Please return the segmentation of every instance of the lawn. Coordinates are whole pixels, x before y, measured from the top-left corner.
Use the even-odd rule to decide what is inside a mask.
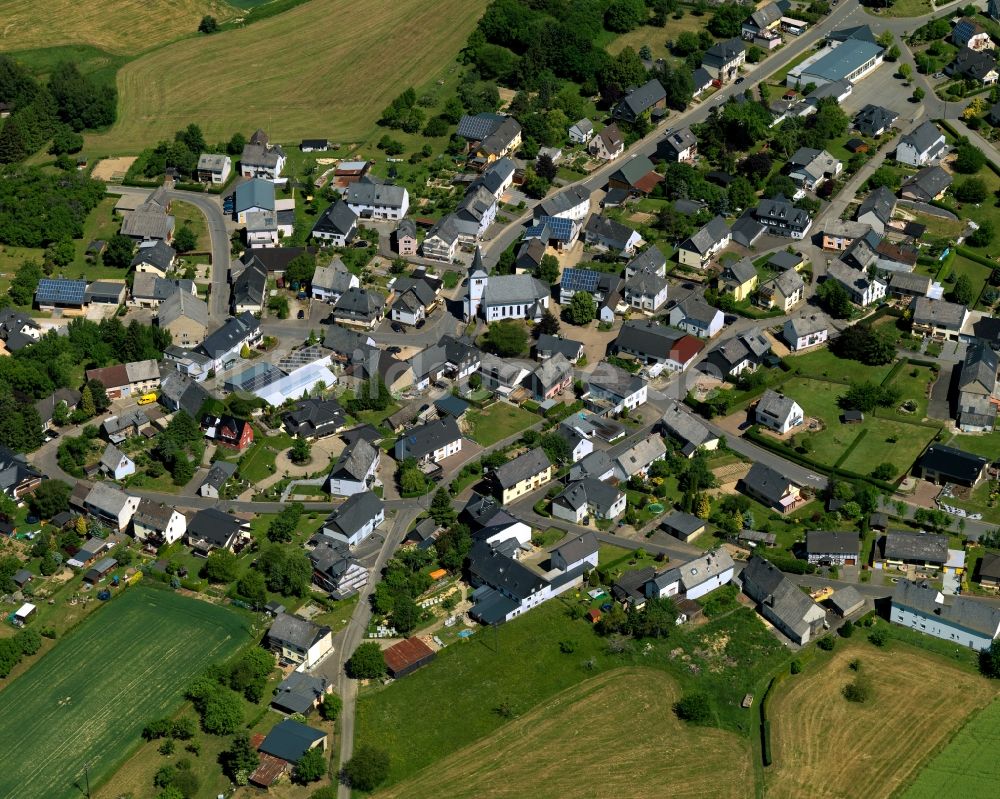
[[[982,678],[955,667],[943,659],[896,642],[887,650],[880,650],[864,641],[840,642],[832,656],[818,650],[801,675],[786,677],[770,705],[773,764],[765,773],[765,795],[771,799],[808,796],[816,799],[859,795],[861,785],[865,796],[888,797],[915,774],[924,760],[945,743],[973,711],[985,705],[996,693],[995,687]],[[847,664],[859,657],[862,669],[874,677],[874,698],[867,704],[848,703],[840,693],[853,676]],[[946,795],[963,795],[955,790]]]
[[[800,355],[789,356],[784,360],[796,372],[804,376],[820,379],[826,379],[834,382],[847,383],[869,380],[876,383],[881,383],[892,369],[892,364],[877,366],[868,366],[857,361],[841,358],[825,347]]]
[[[732,732],[684,724],[666,710],[680,695],[676,682],[662,672],[646,669],[613,670],[566,690],[491,735],[460,750],[379,796],[419,799],[423,797],[544,797],[594,796],[662,797],[667,784],[671,796],[746,797],[747,783],[753,779],[749,743]],[[638,735],[608,734],[609,730],[644,731]]]
[[[410,0],[373,4],[364,0],[342,0],[337,3],[314,0],[243,28],[228,30],[210,37],[193,37],[150,52],[125,65],[118,73],[119,120],[107,133],[88,136],[88,154],[134,153],[194,121],[200,125],[208,141],[227,140],[237,130],[247,134],[258,125],[267,129],[272,141],[291,145],[304,136],[325,136],[337,141],[356,141],[371,134],[380,112],[406,87],[428,85],[457,67],[451,64],[488,3],[484,0],[442,0],[432,3]],[[247,53],[252,51],[255,67],[252,80],[231,65],[243,62]],[[395,37],[390,45],[385,33],[398,29],[420,33]],[[66,23],[74,22],[77,15],[67,12]],[[156,23],[172,31],[156,13]]]
[[[929,14],[935,9],[928,0],[897,0],[894,4],[889,7],[887,11],[883,11],[882,14],[893,17],[917,17]],[[866,12],[873,13],[873,9],[865,7]]]
[[[795,438],[798,443],[806,439],[812,447],[809,456],[825,466],[836,466],[862,474],[868,474],[874,467],[883,462],[892,463],[898,476],[907,471],[928,442],[935,436],[936,430],[907,422],[897,418],[886,418],[869,413],[865,413],[865,421],[859,424],[843,424],[840,420],[841,410],[837,403],[838,396],[843,393],[844,387],[821,380],[797,377],[786,382],[782,390],[801,405],[806,417],[816,417],[822,420],[824,428],[816,432],[798,433]]]
[[[255,441],[240,458],[240,475],[251,483],[255,484],[274,474],[276,454],[291,447],[291,437],[284,433],[268,437],[255,430]],[[220,447],[220,455],[226,455],[229,453],[222,453]]]
[[[949,445],[971,453],[997,460],[1000,453],[1000,430],[985,434],[959,434],[953,437],[948,443]]]
[[[1000,746],[1000,700],[995,699],[991,704],[969,719],[965,725],[920,772],[915,781],[902,795],[903,799],[926,799],[944,796],[960,796],[966,799],[986,799],[995,795],[997,785],[1000,780],[1000,760],[995,756]]]
[[[482,446],[487,447],[516,434],[541,421],[540,417],[520,407],[504,402],[496,402],[482,410],[469,410],[465,416],[470,438]]]
[[[235,16],[235,9],[223,0],[172,0],[168,3],[151,3],[138,0],[91,0],[83,4],[62,0],[41,0],[28,4],[20,0],[0,0],[0,18],[5,21],[1,40],[4,50],[38,48],[70,44],[91,45],[114,53],[135,54],[187,35],[195,36],[199,22],[204,15],[209,14],[222,21]]]
[[[175,218],[175,223],[177,230],[185,225],[189,226],[195,234],[196,240],[195,252],[211,252],[211,239],[207,227],[205,215],[195,206],[189,203],[181,201],[171,202],[171,213]]]
[[[507,722],[496,709],[505,706],[518,718],[576,684],[622,666],[647,666],[667,671],[685,687],[698,687],[711,695],[716,726],[749,736],[755,717],[739,707],[745,693],[759,691],[765,678],[788,657],[783,647],[748,608],[695,628],[679,628],[666,640],[649,641],[613,655],[585,621],[571,619],[566,611],[572,596],[547,603],[494,630],[479,628],[471,638],[444,648],[433,664],[398,682],[364,689],[358,703],[356,746],[371,742],[391,752],[389,785],[412,777],[424,768],[499,730]],[[634,735],[621,736],[635,745],[652,731],[636,727]],[[667,703],[656,705],[662,725],[669,714]],[[564,729],[549,736],[550,740],[568,738]],[[524,770],[541,784],[536,771]]]
[[[615,37],[608,42],[605,49],[614,57],[627,47],[632,47],[637,54],[644,45],[649,46],[654,60],[661,58],[674,63],[683,60],[671,55],[666,42],[676,39],[679,34],[686,31],[697,33],[705,29],[706,17],[698,17],[686,12],[680,20],[669,18],[664,28],[641,26],[629,32]]]
[[[974,300],[969,307],[973,306],[978,299],[991,275],[992,270],[986,266],[959,255],[951,260],[949,275],[966,275],[972,284]],[[946,291],[950,289],[952,282],[947,282]],[[997,221],[1000,221],[999,215]]]
[[[8,735],[5,744],[5,766],[0,772],[0,795],[34,799],[78,798],[85,764],[89,764],[92,785],[106,780],[139,739],[140,730],[149,719],[167,714],[177,705],[187,682],[209,664],[227,657],[248,639],[242,617],[229,610],[166,591],[139,587],[129,589],[83,623],[34,666],[0,693],[0,714],[8,730],[17,730],[17,735]]]
[[[896,408],[879,412],[890,413],[899,418],[919,421],[925,419],[927,414],[928,394],[929,387],[936,378],[936,374],[929,367],[905,364],[892,379],[890,384],[901,391],[903,399],[912,401],[916,406],[916,410],[912,413],[908,414]]]

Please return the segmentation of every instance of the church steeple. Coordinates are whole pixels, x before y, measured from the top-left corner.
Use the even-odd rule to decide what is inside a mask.
[[[470,283],[473,277],[487,277],[488,273],[483,262],[481,247],[477,244],[473,259],[469,269]]]
[[[488,280],[488,273],[483,262],[481,248],[477,245],[474,256],[468,272],[468,292],[465,310],[468,321],[478,315],[480,304],[483,298]]]

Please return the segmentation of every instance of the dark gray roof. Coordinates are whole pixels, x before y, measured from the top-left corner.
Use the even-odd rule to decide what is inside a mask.
[[[814,609],[821,610],[809,596],[800,590],[796,584],[781,573],[773,563],[758,556],[752,556],[741,573],[744,591],[752,600],[764,606],[788,628],[801,636],[810,630],[810,623],[806,621],[808,616],[816,614]]]
[[[569,360],[574,360],[579,357],[583,346],[582,342],[553,335],[545,334],[540,334],[535,348],[539,354],[545,354],[549,356],[560,353]]]
[[[255,331],[259,328],[259,322],[251,312],[247,311],[235,317],[228,319],[223,326],[208,336],[198,348],[211,358],[218,358],[234,349]]]
[[[962,325],[968,311],[965,305],[942,300],[937,300],[926,297],[918,297],[914,299],[912,319],[914,323],[944,327],[957,331]]]
[[[336,429],[343,425],[345,418],[345,413],[340,403],[335,400],[327,400],[314,398],[302,400],[296,403],[292,410],[285,413],[283,419],[286,430],[293,435],[315,435],[322,432],[328,428]]]
[[[682,249],[687,249],[703,255],[708,252],[726,238],[730,231],[725,219],[721,216],[716,216],[680,245]]]
[[[740,482],[756,494],[772,502],[778,502],[784,495],[789,485],[794,482],[769,466],[757,461]]]
[[[782,250],[771,255],[768,260],[767,264],[783,271],[788,270],[794,270],[803,260],[801,256]]]
[[[274,726],[260,745],[259,750],[264,753],[293,764],[298,762],[306,751],[314,746],[318,740],[325,739],[326,733],[291,719],[285,719]]]
[[[915,175],[904,183],[902,187],[903,191],[913,194],[923,201],[929,201],[935,198],[952,184],[952,176],[939,166],[933,165],[922,169]]]
[[[661,522],[661,527],[672,534],[676,532],[681,534],[686,537],[702,529],[706,526],[706,521],[689,513],[678,511],[672,513]]]
[[[593,532],[586,532],[566,542],[551,550],[552,554],[558,553],[568,563],[574,563],[598,551],[599,548],[597,538]]]
[[[334,318],[340,317],[368,322],[375,318],[385,305],[385,297],[377,291],[355,287],[351,287],[340,296],[334,307]]]
[[[406,431],[401,437],[407,441],[405,447],[407,456],[419,459],[430,454],[449,443],[461,438],[461,432],[454,418],[449,416]]]
[[[1000,626],[1000,609],[980,600],[942,594],[938,589],[926,581],[915,582],[901,578],[895,586],[892,599],[893,605],[899,605],[923,614],[937,617],[946,623],[978,634],[995,637]]]
[[[540,446],[522,454],[498,468],[494,473],[494,478],[502,488],[508,488],[516,485],[520,482],[536,475],[543,470],[552,466],[551,462],[544,450]]]
[[[567,488],[556,497],[553,502],[574,511],[585,505],[594,507],[599,515],[606,516],[615,502],[619,500],[621,492],[615,487],[591,477],[586,477],[569,484]]]
[[[655,578],[655,570],[652,566],[639,569],[625,570],[611,588],[613,595],[619,602],[634,601],[645,601],[645,585]]]
[[[872,135],[877,131],[888,128],[898,117],[897,113],[880,106],[869,104],[862,108],[854,118],[854,127],[863,134]]]
[[[187,534],[190,539],[197,540],[203,539],[216,546],[227,546],[244,525],[241,520],[216,508],[207,508],[198,511],[187,525]]]
[[[642,86],[631,91],[620,101],[619,106],[616,110],[616,115],[624,115],[634,119],[658,103],[664,101],[666,97],[666,92],[660,81],[654,78]]]
[[[579,184],[570,187],[542,201],[535,209],[535,219],[545,215],[555,217],[590,200],[590,191],[584,186]]]
[[[484,540],[474,542],[469,555],[471,572],[485,583],[518,600],[523,600],[543,589],[548,584],[545,579],[516,560],[497,552]]]
[[[255,264],[246,267],[234,280],[232,290],[232,304],[234,308],[243,305],[256,305],[263,306],[266,291],[267,277],[267,271]]]
[[[925,121],[913,131],[905,135],[901,140],[901,144],[908,144],[914,147],[919,153],[923,153],[931,149],[937,141],[944,136],[941,132],[931,121]]]
[[[810,554],[842,554],[855,556],[859,553],[860,541],[858,534],[854,532],[820,531],[808,531],[806,541],[806,551]]]
[[[407,193],[404,187],[385,183],[385,182],[371,175],[367,175],[349,185],[345,193],[345,198],[348,204],[367,206],[385,206],[393,208],[400,208],[404,203]]]
[[[590,476],[597,477],[608,473],[613,470],[613,464],[607,452],[603,450],[595,450],[586,455],[577,463],[572,466],[570,470],[569,479],[574,480],[578,480]]]
[[[715,66],[723,66],[737,58],[739,54],[745,50],[744,43],[738,38],[733,38],[728,40],[716,43],[705,51],[702,61],[703,65],[707,64]]]
[[[313,707],[315,702],[323,697],[329,684],[325,677],[314,676],[303,672],[293,671],[277,686],[271,704],[285,712],[305,714]]]
[[[751,280],[758,275],[752,260],[747,256],[737,261],[730,263],[723,271],[722,276],[724,280],[731,280],[741,285]]]
[[[990,348],[982,343],[969,345],[962,367],[959,389],[964,390],[976,389],[987,394],[992,394],[996,388],[998,365],[998,355]]]
[[[880,186],[869,194],[860,204],[857,213],[857,219],[869,212],[874,212],[875,216],[884,223],[888,222],[891,218],[896,205],[896,199],[890,190],[884,186]]]
[[[599,388],[623,399],[633,395],[646,385],[643,379],[620,368],[607,363],[602,363],[599,369],[595,370],[589,377],[589,384]]]
[[[176,255],[176,251],[164,241],[157,240],[149,244],[145,243],[139,247],[130,265],[131,269],[140,264],[147,263],[163,271],[167,271],[171,266]]]
[[[898,560],[945,563],[948,559],[948,536],[936,534],[894,531],[886,534],[883,543],[883,555],[889,559]]]
[[[347,236],[356,225],[357,216],[344,200],[338,200],[329,206],[317,220],[313,227],[313,233],[318,232],[341,236]]]
[[[481,113],[473,116],[467,115],[462,117],[458,124],[457,135],[470,140],[482,140],[495,131],[506,118],[502,114],[488,113]]]
[[[782,196],[778,196],[772,199],[764,199],[759,202],[756,212],[757,218],[765,223],[770,222],[782,222],[794,228],[803,228],[810,222],[808,212],[796,207]]]
[[[979,564],[979,576],[996,580],[1000,580],[1000,553],[992,552],[985,552]]]
[[[669,358],[677,342],[686,335],[683,331],[670,328],[650,320],[626,320],[614,342],[614,346],[616,350],[629,352],[643,358],[655,358],[662,359]]]
[[[203,483],[212,486],[218,491],[236,472],[237,464],[221,460],[214,463],[207,474]]]
[[[324,523],[324,527],[339,531],[349,538],[362,529],[380,513],[384,507],[382,500],[371,491],[365,491],[352,495],[341,505],[333,511]]]
[[[615,246],[623,249],[635,231],[627,226],[621,223],[598,214],[592,214],[586,223],[585,230],[587,234],[604,239]]]
[[[346,478],[357,481],[363,481],[366,477],[373,464],[378,457],[378,452],[365,438],[359,438],[352,444],[344,449],[330,473],[330,478],[342,479]]]
[[[668,150],[676,155],[685,151],[691,147],[697,144],[697,139],[688,126],[669,131],[665,134],[658,147],[658,151]]]
[[[671,401],[667,407],[661,419],[661,423],[668,432],[685,444],[689,444],[696,448],[718,437],[707,428],[702,422],[689,412],[678,401]]]

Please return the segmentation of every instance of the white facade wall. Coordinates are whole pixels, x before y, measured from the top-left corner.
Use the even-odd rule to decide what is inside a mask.
[[[687,599],[697,599],[704,596],[722,586],[727,584],[732,580],[734,573],[734,568],[729,568],[687,591],[685,595]]]
[[[991,645],[993,638],[985,634],[972,631],[957,627],[940,618],[933,615],[929,616],[918,611],[899,605],[894,602],[891,609],[890,621],[932,636],[980,651],[986,649]]]

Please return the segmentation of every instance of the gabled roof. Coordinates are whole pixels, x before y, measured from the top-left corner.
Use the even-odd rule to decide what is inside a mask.
[[[765,293],[772,292],[777,294],[784,298],[792,297],[796,292],[804,289],[804,282],[801,276],[794,269],[789,269],[779,274],[779,275],[764,283],[761,290]]]
[[[614,458],[622,472],[630,476],[648,467],[654,462],[663,458],[667,452],[663,439],[657,435],[640,440],[622,451]]]
[[[107,483],[96,483],[90,490],[86,497],[86,504],[110,515],[117,516],[127,506],[131,496],[114,486]]]
[[[899,118],[896,112],[878,105],[868,104],[861,109],[855,116],[853,122],[854,127],[863,133],[870,133],[890,127]]]
[[[667,432],[685,444],[689,444],[696,448],[718,438],[708,427],[676,401],[671,401],[661,417],[661,423]]]
[[[680,245],[681,248],[693,251],[703,255],[709,252],[716,247],[730,235],[730,229],[723,216],[716,216]]]
[[[208,508],[197,511],[187,526],[187,534],[190,540],[204,540],[215,546],[228,546],[244,525],[243,521],[216,508]]]
[[[961,391],[974,391],[988,395],[992,395],[996,389],[998,365],[998,356],[990,347],[980,343],[968,345],[961,372],[959,387]]]
[[[913,304],[912,322],[916,324],[941,327],[957,331],[962,327],[968,313],[968,308],[964,305],[943,300],[936,300],[926,297],[916,297]]]
[[[474,542],[469,555],[471,572],[487,584],[519,600],[523,600],[546,587],[548,581],[516,560],[497,552],[484,539]]]
[[[222,327],[210,334],[198,348],[211,358],[218,358],[234,349],[251,336],[259,329],[259,322],[250,311],[246,311],[237,316],[229,319]]]
[[[762,199],[757,206],[756,213],[758,219],[768,222],[783,222],[792,227],[805,228],[809,223],[809,216],[807,212],[796,207],[780,194],[772,199]]]
[[[704,327],[709,326],[721,312],[719,309],[709,305],[699,297],[693,295],[686,298],[676,305],[672,310],[677,310],[681,314],[684,321],[689,321],[697,323]]]
[[[341,505],[336,508],[328,517],[324,523],[324,528],[330,528],[339,531],[349,538],[356,534],[381,513],[384,507],[382,500],[371,491],[364,491],[352,495]]]
[[[887,533],[882,544],[883,554],[886,558],[897,560],[907,560],[945,563],[948,558],[948,539],[946,535],[898,531],[892,531]]]
[[[591,387],[596,387],[623,399],[632,396],[646,386],[646,382],[641,378],[609,363],[603,362],[590,376],[588,382]]]
[[[606,516],[612,507],[621,498],[621,492],[615,487],[592,477],[585,477],[569,484],[552,502],[575,512],[584,506],[593,507],[599,515]]]
[[[291,719],[285,719],[274,726],[259,747],[260,752],[294,764],[298,762],[307,750],[315,746],[318,741],[325,739],[326,733]]]
[[[714,65],[726,64],[736,59],[745,49],[744,43],[738,38],[733,38],[728,40],[716,43],[706,50],[703,59],[703,64],[708,63]]]
[[[348,236],[356,226],[357,216],[342,198],[330,205],[317,220],[312,229],[315,234],[317,232],[340,236]]]
[[[318,288],[328,291],[341,294],[347,291],[356,280],[356,276],[350,271],[339,257],[335,257],[325,266],[316,267],[311,283],[312,288]]]
[[[856,216],[859,218],[872,211],[878,219],[884,223],[889,222],[895,209],[896,199],[890,190],[884,186],[880,186],[869,194],[859,205]]]
[[[419,459],[452,442],[461,438],[461,432],[454,418],[446,417],[406,431],[401,437],[406,440],[406,452],[408,456]]]
[[[766,413],[778,419],[783,420],[787,419],[789,415],[793,413],[798,404],[793,399],[771,389],[767,389],[757,404],[757,414]]]
[[[660,526],[669,532],[677,532],[686,537],[691,535],[704,528],[708,522],[692,514],[680,511],[674,511],[663,519]]]
[[[536,344],[536,350],[540,355],[545,354],[550,356],[560,353],[569,360],[574,360],[580,356],[583,346],[582,342],[565,338],[561,336],[546,334],[540,334]]]
[[[806,538],[806,550],[808,554],[833,555],[849,555],[856,556],[859,552],[860,544],[859,535],[855,532],[821,531],[808,531]]]
[[[940,444],[932,444],[925,452],[919,463],[921,469],[934,471],[941,475],[954,479],[958,482],[974,482],[989,462],[987,458],[969,453],[956,448]]]
[[[967,47],[963,47],[949,66],[949,70],[952,74],[956,74],[979,80],[983,80],[990,73],[997,69],[996,57],[991,50],[973,50]]]
[[[775,503],[784,497],[790,485],[794,485],[794,481],[786,477],[774,469],[760,462],[755,462],[749,471],[740,482],[756,494],[771,502]]]
[[[344,197],[348,204],[367,206],[383,206],[393,208],[401,208],[407,200],[408,194],[405,187],[389,184],[371,175],[366,175],[352,183],[347,187]]]
[[[930,121],[925,121],[914,130],[907,134],[901,139],[900,144],[907,144],[911,146],[919,153],[925,153],[934,148],[944,136],[938,128]]]
[[[631,91],[620,101],[616,114],[626,113],[633,117],[637,117],[655,105],[665,100],[666,92],[660,81],[654,78],[642,86]]]
[[[149,264],[164,272],[170,269],[176,256],[176,252],[174,248],[162,240],[156,240],[139,246],[130,266],[132,268],[144,263]]]
[[[371,320],[385,307],[385,297],[377,291],[355,287],[351,287],[340,296],[334,307],[334,316],[344,316],[352,319]]]
[[[238,186],[235,192],[234,208],[237,213],[256,207],[271,211],[275,211],[275,190],[274,183],[263,179],[254,178]]]
[[[752,261],[749,257],[745,257],[737,261],[730,263],[723,271],[722,276],[724,280],[731,280],[738,285],[743,285],[757,277],[757,271]]]
[[[917,195],[918,199],[928,201],[934,199],[951,185],[953,178],[941,166],[933,165],[922,169],[904,183],[901,190],[910,193]]]
[[[368,475],[373,465],[379,456],[378,452],[365,438],[359,438],[344,449],[330,473],[330,479],[349,479],[362,482]]]
[[[624,146],[624,138],[616,123],[612,123],[601,130],[597,135],[601,140],[606,150],[613,152]]]
[[[566,542],[551,550],[551,554],[558,554],[568,563],[574,563],[597,552],[598,550],[598,542],[595,534],[588,531]]]
[[[470,140],[483,140],[497,129],[507,117],[503,115],[494,113],[481,113],[473,116],[466,115],[461,118],[456,131],[457,135]]]
[[[542,447],[537,447],[522,454],[499,467],[494,473],[494,478],[501,488],[507,488],[515,486],[520,482],[533,477],[546,469],[551,469],[552,463]]]
[[[684,152],[693,146],[697,146],[697,138],[692,132],[690,127],[684,126],[667,132],[664,136],[660,143],[661,147],[666,149],[672,152],[676,155]]]
[[[483,305],[487,307],[497,305],[522,304],[530,304],[538,301],[550,295],[550,288],[532,275],[507,275],[491,276],[487,282],[482,301]]]
[[[536,208],[535,217],[548,216],[556,217],[585,203],[589,203],[590,197],[590,191],[582,183],[570,187],[552,196],[541,201]]]
[[[946,624],[957,627],[992,638],[996,636],[1000,625],[1000,609],[981,600],[970,599],[962,596],[945,595],[926,580],[917,582],[901,578],[894,587],[892,601],[894,606],[898,605],[941,620]]]
[[[592,214],[588,220],[585,227],[587,233],[604,239],[618,248],[624,249],[631,237],[635,234],[634,230],[623,224],[599,214]]]
[[[128,460],[124,454],[113,444],[109,443],[106,447],[100,460],[100,465],[114,474],[123,459]]]

